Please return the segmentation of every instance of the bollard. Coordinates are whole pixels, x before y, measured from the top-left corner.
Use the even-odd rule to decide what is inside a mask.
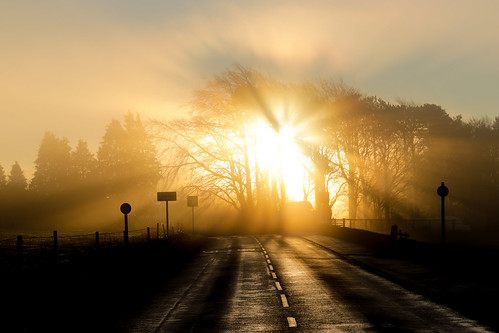
[[[95,248],[98,249],[99,247],[99,232],[95,232]]]
[[[57,231],[54,230],[53,233],[54,250],[54,252],[57,252],[58,250],[58,246]]]
[[[150,227],[147,227],[147,242],[150,242]]]
[[[164,234],[163,238],[166,238],[166,233],[165,226],[166,225],[162,224],[163,230],[163,236]]]
[[[159,239],[159,223],[157,223],[157,239]]]

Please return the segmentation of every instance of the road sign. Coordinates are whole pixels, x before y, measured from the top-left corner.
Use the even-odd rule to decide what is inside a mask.
[[[157,192],[157,201],[176,201],[176,197],[177,193],[175,192]]]
[[[197,207],[198,205],[198,196],[188,196],[187,199],[187,205],[188,207],[192,207],[192,232],[194,235],[194,207]]]
[[[190,207],[197,207],[198,205],[198,196],[188,196],[187,199],[187,206]]]
[[[131,211],[131,205],[127,203],[123,203],[120,207],[120,211],[124,214],[129,214]]]
[[[166,234],[168,237],[169,233],[169,221],[168,202],[171,201],[176,201],[176,192],[157,192],[157,201],[165,201],[166,203]]]
[[[120,207],[120,211],[124,214],[124,221],[125,225],[124,236],[124,242],[127,247],[128,245],[128,216],[127,216],[131,211],[131,205],[127,203],[123,203]]]
[[[446,197],[449,193],[449,189],[444,185],[444,182],[441,182],[441,187],[440,185],[437,189],[437,194],[442,197],[441,198],[441,244],[444,245],[445,243],[445,195]]]
[[[438,187],[437,192],[438,195],[442,197],[444,197],[448,195],[449,194],[449,190],[444,184],[444,182],[442,182],[440,187]]]

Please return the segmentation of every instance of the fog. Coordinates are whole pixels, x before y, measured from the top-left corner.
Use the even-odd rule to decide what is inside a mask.
[[[313,80],[325,76],[339,77],[370,95],[377,95],[388,101],[404,98],[419,103],[436,103],[453,115],[462,114],[466,119],[488,115],[493,119],[497,104],[498,30],[496,15],[498,3],[488,1],[476,6],[464,1],[443,1],[418,3],[389,1],[345,3],[341,1],[311,1],[305,6],[299,1],[274,2],[256,1],[221,1],[192,4],[178,1],[156,2],[145,5],[129,1],[57,1],[50,5],[27,2],[0,1],[0,42],[3,46],[0,59],[0,164],[7,169],[17,160],[29,178],[33,175],[38,144],[47,130],[68,139],[73,147],[81,138],[87,141],[92,152],[96,153],[106,124],[130,110],[141,114],[144,119],[162,119],[186,111],[183,107],[193,90],[202,87],[205,79],[212,77],[234,63],[242,63],[287,81]]]
[[[118,208],[125,202],[131,204],[130,229],[154,228],[166,222],[165,203],[156,201],[156,191],[177,191],[177,201],[169,202],[169,224],[173,232],[192,232],[192,208],[187,206],[187,195],[199,196],[199,206],[194,208],[195,232],[211,233],[245,233],[311,231],[333,219],[375,219],[385,221],[385,226],[396,224],[407,226],[414,221],[429,221],[440,216],[440,202],[436,190],[443,180],[451,192],[446,199],[446,214],[475,240],[481,234],[494,235],[498,230],[499,214],[495,201],[499,188],[499,118],[463,120],[460,116],[452,116],[436,104],[390,103],[333,79],[302,82],[285,82],[244,66],[234,66],[206,81],[206,86],[193,92],[189,116],[143,121],[138,113],[129,112],[120,119],[107,124],[97,151],[93,153],[83,139],[73,148],[67,139],[50,132],[45,133],[38,149],[34,175],[28,180],[18,163],[0,170],[0,230],[12,232],[47,232],[53,230],[68,232],[119,231],[123,229],[123,216]]]

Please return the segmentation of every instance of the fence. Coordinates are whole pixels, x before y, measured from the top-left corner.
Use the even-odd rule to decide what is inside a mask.
[[[390,234],[392,225],[397,225],[398,229],[403,231],[412,239],[431,242],[440,242],[441,223],[441,219],[403,219],[392,221],[381,219],[331,219],[331,225],[355,229],[360,229],[383,234]],[[448,231],[450,236],[458,237],[470,231],[469,226],[463,224],[461,220],[457,218],[451,218],[446,218],[445,227],[447,233]]]
[[[126,245],[126,239],[128,239],[128,243],[141,243],[149,241],[152,239],[161,239],[166,238],[166,231],[164,227],[160,228],[159,223],[153,230],[149,227],[135,230],[129,230],[126,236],[125,231],[121,232],[99,232],[83,234],[61,234],[55,231],[49,234],[24,234],[20,235],[10,234],[0,234],[0,252],[8,254],[16,253],[19,255],[46,252],[63,252],[87,248],[96,248]],[[173,227],[170,233],[173,234]]]

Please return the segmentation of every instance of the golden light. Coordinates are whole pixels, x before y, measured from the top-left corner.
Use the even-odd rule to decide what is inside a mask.
[[[277,130],[272,128],[268,122],[261,120],[248,125],[248,129],[253,140],[254,148],[253,146],[255,162],[271,176],[270,178],[275,177],[285,184],[286,196],[288,200],[296,201],[300,201],[304,199],[304,186],[307,180],[307,171],[305,167],[305,159],[296,140],[296,131],[291,125],[283,125]]]

